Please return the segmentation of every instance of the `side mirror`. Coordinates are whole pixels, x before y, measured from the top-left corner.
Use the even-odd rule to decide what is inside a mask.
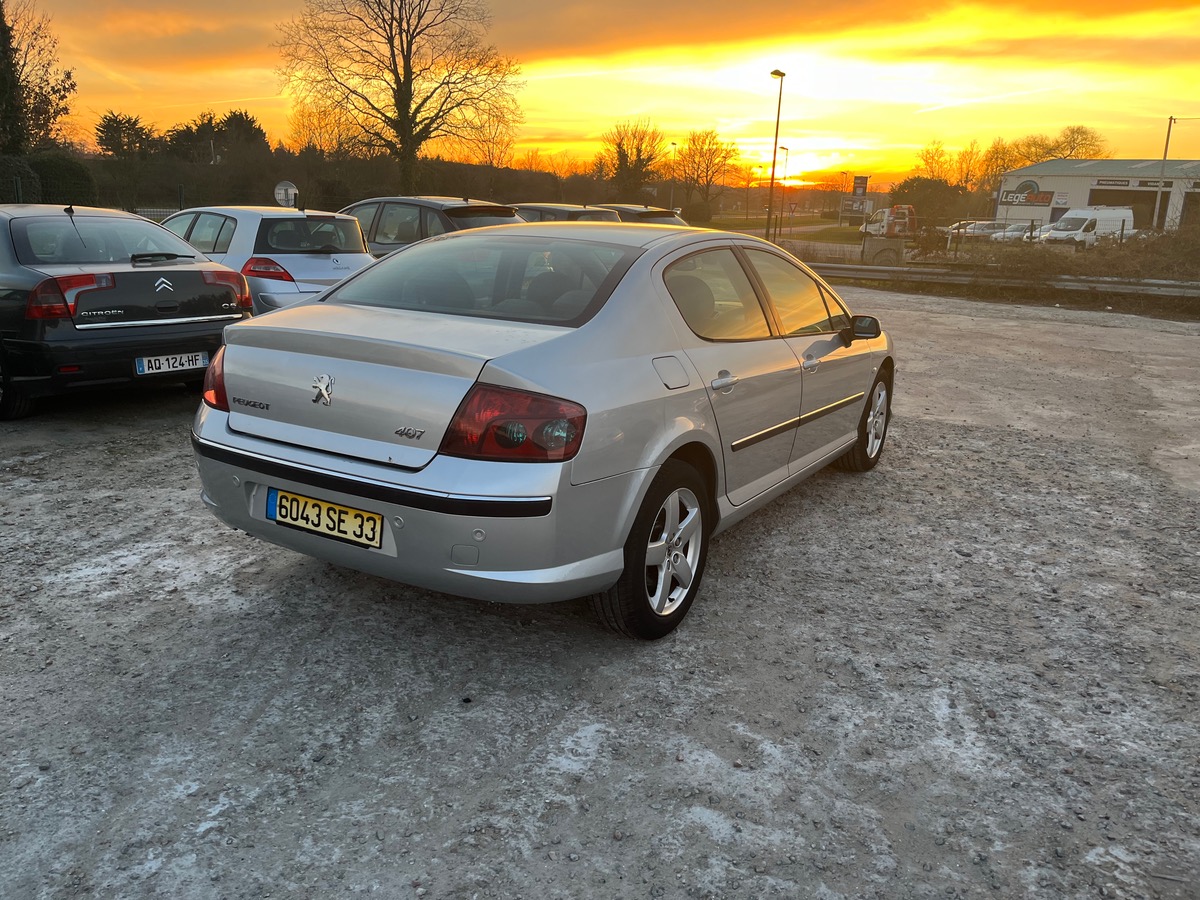
[[[847,345],[858,339],[867,339],[878,338],[883,334],[880,322],[875,316],[862,316],[853,316],[850,326],[842,330],[841,335]]]

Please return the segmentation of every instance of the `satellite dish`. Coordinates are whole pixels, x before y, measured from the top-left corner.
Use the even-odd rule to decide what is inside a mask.
[[[296,201],[299,192],[296,186],[292,183],[288,181],[281,181],[274,187],[274,196],[276,201],[280,206],[292,208],[296,207]]]

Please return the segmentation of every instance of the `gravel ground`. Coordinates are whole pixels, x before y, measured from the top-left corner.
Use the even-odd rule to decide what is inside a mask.
[[[1200,897],[1200,740],[1197,525],[1200,490],[1200,325],[1029,306],[993,305],[846,288],[853,309],[882,315],[899,348],[895,417],[882,465],[863,477],[826,470],[715,541],[703,593],[680,631],[652,645],[607,634],[584,602],[522,608],[469,601],[407,588],[257,543],[222,526],[201,507],[187,436],[196,397],[178,389],[47,403],[38,417],[0,427],[0,897],[337,898],[686,898]]]

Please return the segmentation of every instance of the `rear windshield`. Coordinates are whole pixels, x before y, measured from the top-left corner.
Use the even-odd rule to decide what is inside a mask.
[[[466,229],[494,225],[519,223],[525,221],[512,207],[472,207],[450,208],[445,210],[446,215],[453,221],[457,229]]]
[[[637,221],[647,223],[655,224],[686,225],[685,221],[677,215],[669,211],[655,210],[644,210],[636,213]]]
[[[595,313],[641,251],[599,242],[528,236],[507,237],[501,232],[432,239],[401,249],[350,279],[326,297],[326,302],[352,303],[391,308],[573,326],[579,326]]]
[[[120,262],[128,263],[134,254],[162,253],[192,258],[197,256],[196,249],[171,232],[149,221],[134,218],[60,215],[43,217],[19,218],[11,221],[11,230],[17,259],[24,265],[83,265]]]
[[[359,221],[353,217],[307,216],[290,218],[265,218],[260,224],[255,246],[255,254],[293,254],[366,253]]]

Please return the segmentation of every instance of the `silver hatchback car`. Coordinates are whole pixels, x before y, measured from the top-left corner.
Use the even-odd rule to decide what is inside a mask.
[[[874,316],[853,316],[830,287],[782,249],[754,237],[692,228],[601,223],[538,223],[456,232],[417,244],[382,259],[321,297],[226,329],[226,346],[210,367],[192,432],[205,505],[231,526],[293,550],[413,585],[487,600],[530,603],[590,596],[603,621],[621,633],[644,639],[660,638],[678,626],[698,594],[711,538],[832,461],[851,471],[869,471],[880,458],[888,426],[895,364],[891,343]]]
[[[168,217],[161,223],[210,258],[244,274],[251,292],[254,314],[260,315],[297,302],[322,291],[373,261],[374,257],[367,251],[357,219],[336,213],[267,206],[220,206],[187,209]]]

